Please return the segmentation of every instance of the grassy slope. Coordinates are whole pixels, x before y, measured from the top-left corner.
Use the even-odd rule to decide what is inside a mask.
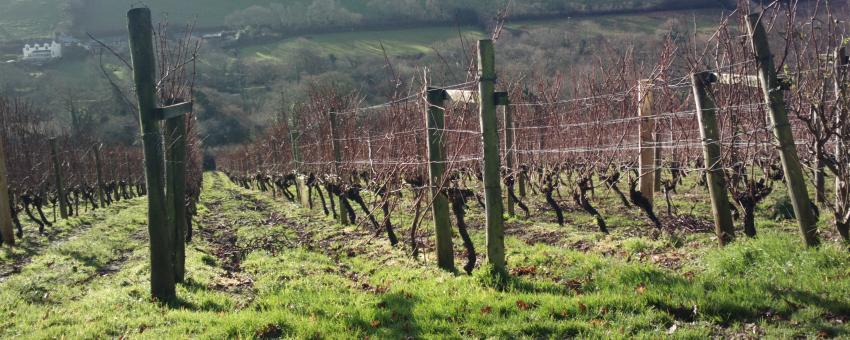
[[[220,174],[209,174],[206,181],[196,241],[188,248],[189,283],[178,288],[182,300],[167,308],[147,301],[147,269],[143,222],[143,200],[132,201],[116,215],[100,214],[85,218],[92,225],[36,254],[21,272],[0,282],[0,336],[97,338],[103,336],[145,338],[199,337],[204,338],[277,336],[318,337],[511,337],[516,336],[665,337],[675,324],[674,338],[703,338],[708,335],[752,334],[780,337],[850,334],[846,321],[850,313],[850,259],[845,251],[829,244],[818,250],[803,250],[791,224],[768,222],[761,216],[762,235],[756,240],[744,240],[722,250],[714,246],[709,234],[652,237],[643,232],[647,227],[640,217],[605,204],[614,233],[606,238],[593,231],[591,220],[577,212],[568,213],[569,227],[511,220],[507,242],[508,258],[513,268],[523,268],[503,292],[492,288],[481,275],[454,275],[434,269],[433,260],[415,261],[363,228],[335,226],[325,218],[233,185]],[[475,242],[483,245],[479,208],[469,214]],[[692,204],[680,199],[682,210]],[[695,209],[703,215],[704,204]]]
[[[177,23],[196,22],[199,28],[210,27],[222,27],[225,23],[225,18],[236,11],[255,5],[266,6],[271,3],[282,3],[287,5],[297,3],[310,3],[312,0],[242,0],[238,1],[226,0],[185,0],[181,1],[163,0],[146,0],[145,4],[154,10],[155,14],[161,19],[163,14],[167,14],[171,21]],[[123,15],[134,1],[104,0],[90,0],[89,10],[76,20],[84,30],[96,32],[103,31],[113,31],[122,29],[126,23]],[[640,8],[654,2],[646,0],[624,4],[621,0],[570,0],[566,2],[576,12],[590,12],[615,8],[619,9]],[[338,0],[337,2],[350,11],[363,14],[367,19],[375,9],[374,5],[369,5],[369,0]],[[494,2],[490,0],[466,0],[465,5],[474,8],[494,8]],[[414,0],[422,4],[424,0]]]
[[[53,36],[53,31],[56,24],[63,19],[62,0],[0,0],[0,41],[9,40],[14,40],[30,38],[49,38]]]
[[[383,56],[380,46],[382,42],[390,56],[398,56],[433,53],[432,47],[455,38],[460,34],[470,41],[486,37],[483,31],[472,28],[464,28],[459,31],[457,27],[434,27],[430,28],[324,34],[301,38],[288,39],[277,42],[246,47],[241,50],[242,55],[252,56],[256,60],[279,62],[292,55],[295,50],[305,48],[319,51],[323,55],[333,54],[339,57],[365,55]],[[700,11],[664,12],[635,15],[616,15],[571,19],[509,22],[507,28],[515,30],[532,31],[545,29],[557,31],[565,36],[593,38],[598,37],[634,37],[636,41],[650,37],[658,40],[670,29],[665,25],[673,16],[688,13],[687,21],[678,23],[689,27],[688,22],[695,21],[701,33],[716,28],[717,10],[700,10]]]
[[[246,55],[253,55],[256,60],[279,62],[292,55],[293,51],[304,48],[317,50],[324,55],[333,54],[339,57],[351,56],[351,57],[367,55],[382,56],[381,42],[390,56],[399,56],[434,53],[431,47],[437,43],[456,38],[461,34],[467,39],[479,39],[484,38],[485,34],[474,28],[435,27],[429,28],[380,31],[369,31],[345,33],[324,34],[307,37],[289,39],[269,44],[250,46],[241,50]]]
[[[101,33],[122,31],[126,25],[125,13],[131,6],[143,4],[152,8],[157,20],[162,20],[167,16],[172,23],[180,25],[194,21],[199,28],[216,27],[224,26],[226,16],[236,11],[255,5],[267,5],[275,2],[289,4],[297,2],[308,4],[309,0],[189,0],[180,1],[164,0],[149,0],[141,2],[126,0],[88,0],[90,5],[73,20],[82,31]],[[0,0],[0,41],[51,37],[58,23],[62,21],[72,22],[64,10],[67,0]],[[620,0],[570,0],[570,6],[577,12],[616,8],[639,8],[647,3],[636,3],[622,4]],[[340,0],[339,2],[351,11],[368,15],[370,10],[365,0]],[[470,2],[470,6],[478,8],[489,8],[493,4],[488,0],[478,0]]]

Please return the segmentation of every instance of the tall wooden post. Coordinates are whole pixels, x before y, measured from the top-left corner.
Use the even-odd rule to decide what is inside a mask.
[[[639,185],[641,194],[651,203],[654,202],[655,180],[656,171],[655,150],[656,146],[655,137],[655,122],[654,115],[652,111],[653,95],[650,80],[642,80],[639,84],[639,117],[642,118],[640,123],[639,130],[640,139],[639,142],[640,158],[639,165]]]
[[[58,155],[57,138],[51,138],[50,141],[51,153],[51,157],[53,165],[54,175],[54,181],[57,190],[58,200],[60,207],[60,216],[64,219],[68,219],[68,207],[67,196],[66,196],[61,168],[61,164]]]
[[[707,88],[711,74],[705,73],[692,74],[692,84],[702,140],[704,149],[704,157],[707,168],[706,174],[711,201],[715,224],[715,231],[720,245],[725,245],[734,240],[734,228],[723,169],[721,165],[721,149],[719,128],[716,116],[717,108],[714,102],[708,95]]]
[[[305,186],[303,185],[304,179],[301,174],[300,168],[302,164],[300,146],[300,140],[301,136],[299,130],[298,118],[293,114],[288,116],[290,129],[289,130],[290,143],[293,163],[292,166],[295,172],[296,178],[296,191],[298,203],[307,208],[305,197],[307,194],[305,191]]]
[[[145,174],[148,200],[148,226],[150,241],[151,271],[151,294],[155,299],[168,300],[175,297],[175,279],[172,260],[173,248],[171,244],[174,232],[166,215],[164,158],[163,153],[163,140],[159,121],[156,114],[155,79],[155,70],[156,64],[152,39],[153,29],[150,10],[146,8],[136,8],[128,11],[128,26],[130,47],[132,58],[134,79],[139,108],[141,131],[144,149]]]
[[[509,173],[514,179],[514,183],[516,183],[518,175],[516,171],[515,160],[515,152],[516,148],[514,138],[515,140],[515,132],[514,128],[512,107],[508,101],[504,107],[504,117],[503,122],[504,126],[505,154],[506,167]],[[507,199],[507,212],[509,216],[515,216],[515,202],[511,194],[509,192]],[[507,187],[507,190],[513,192],[514,190],[513,185]]]
[[[334,168],[336,173],[337,181],[339,181],[338,185],[342,186],[343,175],[340,170],[340,168],[342,161],[341,147],[339,137],[339,126],[338,117],[334,109],[331,109],[329,113],[330,121],[332,143],[334,162]],[[349,224],[347,211],[346,210],[348,202],[343,195],[339,195],[339,220],[341,224],[345,225]]]
[[[434,219],[436,240],[436,251],[438,266],[448,271],[455,271],[451,223],[449,215],[449,206],[448,199],[444,191],[439,190],[445,186],[444,178],[446,154],[445,148],[444,117],[444,110],[445,92],[441,89],[427,88],[428,109],[425,118],[428,131],[427,136],[428,142],[429,174],[431,193],[433,198],[432,211]]]
[[[166,206],[169,223],[173,227],[174,271],[175,282],[183,282],[185,277],[185,248],[187,227],[186,196],[186,155],[187,151],[186,134],[186,117],[182,115],[165,120],[166,169],[167,173],[166,180]]]
[[[132,193],[132,189],[131,187],[133,184],[130,155],[128,151],[125,155],[125,161],[127,173],[126,176],[126,184],[128,185],[123,186],[122,192],[129,198]]]
[[[13,222],[11,214],[11,205],[8,184],[8,175],[6,165],[6,160],[4,147],[2,139],[0,137],[0,235],[2,235],[3,243],[9,246],[14,246],[15,242],[13,226]]]
[[[654,175],[654,192],[662,192],[662,174],[663,160],[662,137],[660,131],[660,126],[663,126],[657,122],[656,122],[655,126],[654,141],[656,143],[653,151],[654,153],[654,162],[655,166]]]
[[[836,98],[843,100],[847,98],[847,85],[846,81],[847,67],[850,65],[845,47],[839,47],[834,54],[834,85]],[[840,206],[846,202],[847,197],[850,193],[848,178],[839,178],[842,176],[835,176],[835,192],[834,203],[836,207]],[[835,158],[840,161],[847,159],[848,146],[843,139],[837,138],[835,145]],[[846,241],[850,239],[850,231],[847,226],[840,223],[836,223],[840,234]],[[842,121],[842,114],[836,115],[836,127],[846,126]],[[849,132],[842,128],[842,134]]]
[[[99,199],[100,207],[105,207],[106,201],[104,191],[103,175],[101,154],[102,144],[98,144],[93,147],[93,151],[95,158],[96,173],[97,187],[97,192]]]
[[[779,148],[789,194],[805,243],[809,246],[815,246],[819,244],[819,238],[816,224],[818,220],[813,213],[806,183],[798,155],[794,138],[785,105],[783,89],[777,76],[766,32],[760,20],[760,14],[751,14],[746,17],[750,36],[758,67],[758,76],[771,119],[774,135]]]
[[[500,159],[499,142],[496,109],[495,86],[496,77],[495,66],[495,54],[492,40],[479,40],[478,47],[479,96],[481,129],[483,138],[484,172],[484,181],[487,233],[487,247],[488,261],[497,273],[506,273],[505,264],[504,227],[503,205],[500,178]]]

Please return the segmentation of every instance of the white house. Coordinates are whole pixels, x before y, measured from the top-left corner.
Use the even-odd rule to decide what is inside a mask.
[[[26,44],[23,49],[23,60],[42,60],[58,58],[62,58],[62,45],[54,41],[48,43],[46,42],[42,44],[36,43],[32,45]]]

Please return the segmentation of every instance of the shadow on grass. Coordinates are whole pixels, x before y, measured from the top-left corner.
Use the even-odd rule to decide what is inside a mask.
[[[381,296],[381,300],[377,305],[377,311],[373,320],[365,320],[361,319],[353,320],[351,327],[362,330],[365,333],[373,335],[379,338],[395,339],[414,338],[419,338],[421,330],[415,319],[413,312],[414,307],[419,301],[418,297],[402,292],[388,293]]]
[[[205,299],[200,304],[185,299],[178,294],[178,296],[166,304],[170,309],[183,309],[195,312],[231,312],[232,306]],[[208,287],[196,281],[191,278],[187,278],[181,285],[190,292],[196,294],[206,293],[211,291]]]

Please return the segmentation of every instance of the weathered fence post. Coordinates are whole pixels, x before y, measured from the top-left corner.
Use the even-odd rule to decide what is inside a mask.
[[[712,76],[709,72],[692,74],[692,83],[701,136],[704,149],[704,156],[706,167],[706,174],[714,218],[716,234],[721,245],[725,245],[734,240],[734,228],[723,169],[721,162],[721,148],[718,123],[716,117],[717,108],[714,102],[708,95],[707,88]]]
[[[504,123],[505,155],[506,167],[508,172],[508,176],[512,176],[514,183],[516,183],[518,175],[516,171],[515,162],[515,152],[516,148],[514,140],[515,136],[512,107],[506,96],[505,100],[503,125]],[[509,216],[515,216],[515,202],[511,193],[514,193],[514,185],[509,185],[506,190],[510,191],[507,198],[507,212]]]
[[[751,14],[746,17],[747,24],[758,67],[758,76],[771,119],[775,138],[779,148],[789,194],[805,243],[809,246],[815,246],[819,244],[819,238],[816,224],[817,220],[812,210],[807,188],[786,109],[783,88],[777,76],[766,32],[760,20],[760,14]]]
[[[100,207],[102,208],[106,206],[106,201],[104,191],[103,175],[101,154],[102,144],[97,144],[93,146],[93,151],[95,158],[96,174],[97,188],[97,192],[99,199]]]
[[[658,128],[662,125],[656,121],[655,126],[654,139],[655,145],[654,150],[654,161],[655,167],[654,176],[654,192],[662,192],[662,180],[663,158],[663,149],[662,145],[660,129]]]
[[[173,248],[171,244],[174,231],[171,227],[166,214],[164,161],[163,154],[163,142],[159,119],[156,114],[155,73],[156,64],[152,39],[153,29],[150,10],[146,8],[136,8],[128,11],[128,26],[130,47],[132,58],[134,79],[139,108],[141,130],[144,149],[145,174],[148,200],[148,227],[150,239],[151,273],[151,294],[155,299],[168,300],[175,297],[175,278],[173,270]]]
[[[639,150],[640,154],[639,169],[639,185],[641,194],[651,203],[654,203],[655,180],[656,172],[655,149],[657,146],[655,138],[655,121],[652,109],[653,99],[652,85],[650,80],[641,80],[638,88],[639,98],[639,117],[641,117],[639,128]]]
[[[6,165],[6,160],[4,147],[2,139],[0,137],[0,235],[2,235],[3,243],[9,246],[14,246],[15,242],[13,226],[13,222],[11,214],[11,205],[8,184],[8,175]]]
[[[847,67],[850,65],[845,47],[839,47],[834,54],[834,85],[836,98],[842,100],[846,98],[848,84],[846,82]],[[837,208],[846,202],[847,197],[850,193],[848,178],[840,178],[843,176],[835,176],[835,192],[834,203]],[[843,139],[838,138],[835,143],[835,157],[838,161],[847,159],[848,146]],[[850,238],[850,231],[847,225],[842,223],[836,223],[837,229],[846,242]],[[842,115],[836,114],[836,127],[847,126],[842,121]],[[842,135],[848,132],[842,127]]]
[[[185,277],[185,248],[187,225],[186,198],[186,127],[185,116],[181,115],[176,117],[170,118],[165,121],[166,171],[166,206],[169,222],[174,230],[173,239],[174,272],[175,282],[183,282]]]
[[[58,147],[56,138],[51,138],[50,141],[51,153],[51,157],[53,165],[54,175],[54,182],[56,186],[59,206],[60,206],[60,216],[64,219],[68,219],[68,204],[64,186],[60,160],[58,156]]]
[[[428,131],[427,135],[428,143],[429,175],[431,192],[433,200],[432,209],[435,227],[437,260],[439,268],[449,271],[455,271],[451,223],[449,215],[449,206],[448,199],[443,189],[445,185],[444,178],[446,154],[445,148],[444,117],[444,111],[443,107],[446,96],[445,92],[441,89],[427,88],[428,109],[426,113],[426,123]]]
[[[478,40],[478,63],[480,118],[483,141],[485,201],[486,211],[487,237],[487,258],[496,273],[505,273],[504,223],[502,193],[501,194],[500,155],[496,109],[495,86],[496,77],[495,66],[495,54],[492,40]]]
[[[305,192],[304,179],[301,173],[300,168],[302,163],[299,143],[301,138],[299,130],[298,121],[294,114],[288,116],[290,128],[289,132],[291,150],[293,163],[292,166],[296,179],[296,187],[297,201],[304,207],[308,207],[310,204],[305,204],[307,193]]]
[[[329,110],[332,144],[334,163],[334,167],[338,183],[337,184],[341,190],[343,179],[343,175],[340,170],[340,167],[342,163],[342,158],[340,141],[338,136],[339,132],[338,117],[334,109]],[[346,209],[348,203],[344,196],[345,195],[339,195],[338,205],[339,213],[339,222],[344,225],[348,225],[350,221],[348,221],[348,215]]]

